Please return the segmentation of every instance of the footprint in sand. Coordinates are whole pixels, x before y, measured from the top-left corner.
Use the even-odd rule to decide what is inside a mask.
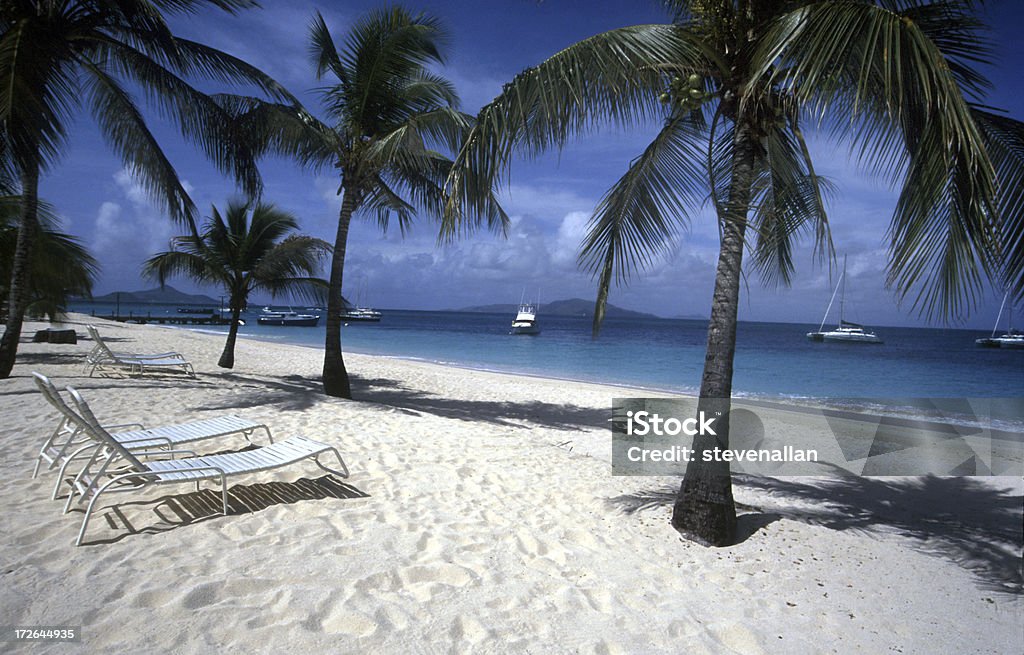
[[[437,539],[430,533],[424,533],[417,542],[418,553],[415,555],[416,559],[422,559],[433,560],[441,551],[441,547]]]
[[[734,651],[752,655],[758,655],[764,652],[755,634],[743,625],[736,623],[718,623],[706,626],[707,631],[710,635],[728,648]]]
[[[204,583],[195,586],[185,594],[181,601],[183,607],[190,610],[195,610],[216,603],[221,599],[219,594],[223,589],[224,585],[220,583]]]
[[[490,632],[484,625],[474,618],[465,616],[460,616],[454,621],[450,630],[450,636],[454,642],[467,642],[471,645],[477,644],[491,636]]]
[[[395,571],[386,571],[367,576],[355,582],[354,587],[358,593],[363,594],[374,591],[383,592],[388,592],[396,590],[400,586],[401,582]]]
[[[322,629],[329,634],[341,633],[357,637],[366,637],[374,633],[378,627],[377,622],[372,618],[359,613],[348,611],[343,608],[338,608],[329,613],[321,622]]]
[[[605,613],[612,613],[613,609],[613,599],[611,593],[604,589],[596,588],[598,589],[583,589],[582,592],[593,610],[600,612]]]
[[[474,581],[477,576],[467,569],[453,564],[442,563],[438,564],[409,567],[399,571],[399,578],[408,586],[429,583],[438,583],[451,586],[462,587]]]

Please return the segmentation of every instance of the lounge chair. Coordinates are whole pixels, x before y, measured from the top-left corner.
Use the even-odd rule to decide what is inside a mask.
[[[84,426],[83,433],[95,441],[96,447],[86,466],[73,480],[72,489],[65,507],[66,514],[77,494],[79,503],[89,500],[75,546],[80,545],[85,534],[92,511],[99,497],[108,490],[129,491],[155,485],[186,482],[195,482],[197,491],[201,480],[220,479],[222,512],[228,514],[227,481],[229,477],[266,471],[286,466],[311,458],[321,470],[348,478],[349,472],[337,448],[302,436],[294,436],[270,445],[242,452],[218,454],[199,457],[190,451],[130,451],[101,426],[78,392],[70,386],[66,389],[76,407],[77,420]],[[191,457],[143,462],[138,458],[144,455],[191,454]],[[337,458],[340,469],[332,469],[319,462],[319,456],[329,452]]]
[[[179,369],[190,376],[195,377],[194,367],[180,353],[172,352],[153,354],[143,354],[112,351],[99,334],[95,326],[89,325],[87,329],[95,344],[86,358],[86,366],[89,370],[90,377],[98,370],[102,371],[108,368],[127,369],[129,374],[143,374],[148,369]]]
[[[104,352],[104,347],[116,356],[143,359],[185,358],[182,354],[174,351],[170,351],[162,353],[148,354],[112,351],[99,334],[97,326],[87,324],[86,328],[95,345],[90,353],[90,356]]]
[[[269,442],[273,443],[271,432],[267,425],[232,415],[224,415],[213,418],[147,429],[142,424],[136,423],[104,426],[114,439],[130,450],[139,451],[167,449],[180,444],[240,434],[250,443],[252,434],[257,430],[265,431]],[[78,415],[65,402],[54,385],[46,376],[33,371],[35,382],[43,395],[62,417],[57,427],[41,447],[31,477],[36,478],[43,462],[48,462],[48,471],[59,465],[60,469],[51,498],[56,499],[61,484],[72,461],[89,457],[96,442],[84,434],[85,426]]]

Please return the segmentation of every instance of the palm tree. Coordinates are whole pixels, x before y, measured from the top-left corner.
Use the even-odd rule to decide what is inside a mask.
[[[591,130],[602,119],[630,125],[653,119],[663,121],[661,131],[599,202],[579,259],[599,280],[594,329],[596,337],[612,281],[621,282],[672,247],[673,239],[710,197],[720,228],[720,246],[698,410],[722,413],[717,439],[697,437],[693,448],[726,447],[743,253],[749,247],[754,266],[768,283],[787,283],[794,271],[793,244],[802,233],[812,233],[818,255],[831,264],[833,256],[824,201],[826,186],[816,173],[803,134],[808,125],[852,144],[861,161],[902,188],[891,224],[889,283],[929,317],[958,318],[971,309],[987,278],[1006,278],[1024,295],[1022,271],[1022,124],[982,108],[987,83],[975,67],[989,55],[971,2],[880,0],[678,0],[666,3],[675,14],[673,25],[645,25],[612,30],[577,43],[514,78],[494,101],[482,109],[452,172],[448,188],[456,198],[504,173],[513,153],[563,145],[570,134]],[[725,545],[734,541],[736,519],[728,463],[705,464],[699,454],[689,463],[673,512],[673,524],[681,533],[705,544]]]
[[[221,108],[218,99],[197,91],[182,76],[252,84],[281,102],[295,102],[277,83],[246,63],[208,46],[173,36],[165,20],[167,16],[191,14],[209,5],[232,13],[256,5],[252,0],[9,0],[0,4],[0,162],[4,171],[18,181],[23,199],[10,282],[6,330],[0,341],[0,378],[8,376],[13,365],[25,309],[38,220],[38,187],[40,178],[58,159],[73,121],[83,105],[89,109],[102,134],[148,191],[162,202],[172,219],[188,223],[196,211],[177,175],[148,128],[125,83],[137,85],[159,106],[161,113],[176,120],[183,135],[200,146],[223,171],[233,174],[250,195],[259,191],[259,176],[228,114]]]
[[[38,246],[34,251],[29,267],[26,314],[31,315],[47,316],[52,320],[65,311],[69,299],[73,296],[90,296],[99,268],[97,263],[78,239],[57,230],[58,219],[46,203],[39,201],[39,221],[34,238]],[[0,298],[8,292],[7,285],[10,280],[17,238],[22,199],[18,196],[0,196]],[[0,316],[4,316],[6,307],[0,307]]]
[[[437,19],[422,14],[414,16],[398,6],[370,12],[353,25],[339,51],[322,16],[317,12],[310,26],[310,52],[318,79],[331,75],[335,83],[320,90],[329,125],[300,110],[241,98],[231,107],[241,131],[250,136],[249,150],[260,153],[270,150],[293,157],[315,171],[333,167],[341,177],[337,193],[342,196],[329,279],[323,381],[325,394],[351,399],[351,389],[341,347],[342,291],[347,242],[352,216],[361,213],[371,216],[385,232],[394,216],[403,235],[418,212],[438,218],[445,212],[459,213],[465,209],[459,203],[449,203],[443,185],[452,163],[443,151],[455,153],[472,124],[472,118],[458,111],[458,97],[450,81],[430,70],[430,65],[442,63],[446,33]],[[509,221],[494,198],[490,185],[470,189],[473,204],[459,222],[470,228],[484,221],[492,229],[503,230]]]
[[[235,345],[241,311],[247,306],[251,292],[267,292],[273,297],[283,294],[320,301],[327,282],[316,277],[323,257],[331,250],[329,244],[317,238],[289,233],[298,229],[298,223],[292,215],[263,202],[255,203],[230,202],[223,217],[215,206],[201,234],[175,237],[172,250],[156,254],[144,263],[143,274],[156,280],[163,286],[167,279],[175,275],[183,275],[201,284],[215,284],[223,288],[229,300],[231,319],[227,341],[217,366],[233,369]]]

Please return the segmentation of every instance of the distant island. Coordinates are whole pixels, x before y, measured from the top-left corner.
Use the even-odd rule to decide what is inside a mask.
[[[220,301],[202,294],[187,294],[168,285],[161,288],[156,288],[129,292],[117,291],[90,298],[75,298],[74,301],[81,302],[143,304],[196,305],[215,307],[220,306]]]
[[[539,316],[569,316],[591,318],[594,312],[594,301],[575,298],[574,299],[560,300],[542,304],[540,308]],[[455,311],[481,313],[503,313],[508,314],[515,313],[519,305],[506,303],[480,306],[466,307]],[[612,318],[662,318],[654,314],[634,311],[621,308],[609,303],[606,310],[606,316]]]
[[[708,317],[706,315],[698,314],[681,314],[679,315],[675,315],[670,318],[680,320],[708,320]]]

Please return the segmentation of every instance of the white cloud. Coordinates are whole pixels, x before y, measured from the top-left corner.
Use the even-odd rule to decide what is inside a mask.
[[[130,281],[135,285],[143,261],[156,252],[166,249],[175,230],[171,220],[151,205],[146,191],[128,171],[123,169],[116,172],[113,177],[118,197],[102,202],[94,218],[91,242],[91,250],[98,260],[103,263],[105,278],[111,280]]]

